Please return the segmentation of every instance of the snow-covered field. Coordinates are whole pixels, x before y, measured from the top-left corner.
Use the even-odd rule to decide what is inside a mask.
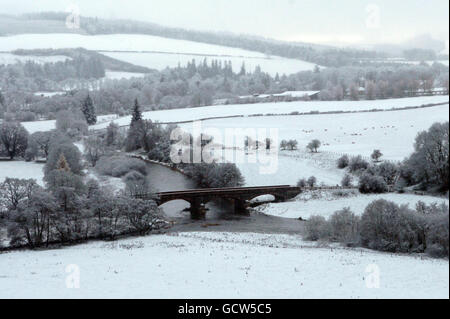
[[[375,200],[382,199],[395,202],[399,205],[409,205],[410,208],[414,209],[416,204],[421,201],[427,204],[437,203],[438,204],[444,203],[449,206],[449,200],[447,199],[429,196],[424,196],[409,194],[397,194],[393,193],[383,194],[374,194],[364,195],[360,194],[356,191],[356,195],[351,196],[344,198],[333,195],[333,191],[316,191],[304,193],[300,195],[293,201],[281,203],[274,203],[266,204],[257,208],[257,210],[265,214],[270,215],[287,218],[301,218],[306,220],[315,215],[322,216],[327,218],[335,212],[348,206],[356,215],[362,215],[368,204]]]
[[[146,75],[143,73],[136,73],[128,72],[110,71],[106,71],[104,80],[114,80],[127,79],[144,77]]]
[[[49,63],[64,62],[65,60],[72,59],[66,56],[57,56],[59,55],[51,56],[43,56],[21,55],[17,55],[9,53],[0,53],[0,65],[5,65],[14,64],[20,62],[24,63],[28,61],[31,61],[40,64]],[[2,46],[0,44],[0,50],[3,50]]]
[[[250,234],[246,233],[182,233],[169,235],[159,235],[110,243],[98,242],[56,250],[11,252],[0,255],[0,298],[209,298],[445,298],[449,298],[449,265],[447,260],[438,260],[417,256],[404,256],[357,249],[348,249],[335,246],[318,248],[312,243],[303,242],[299,236]],[[370,283],[379,274],[379,288]],[[79,273],[79,288],[68,288],[66,284],[77,287]]]
[[[45,121],[41,121],[23,122],[21,123],[27,130],[29,134],[32,134],[39,131],[44,132],[52,130],[56,128],[56,121],[54,120],[47,120]],[[106,128],[112,121],[116,121],[118,117],[114,114],[108,114],[110,115],[105,115],[97,116],[97,122],[101,125],[105,125]]]
[[[273,76],[277,74],[291,74],[314,69],[315,64],[299,60],[273,56],[268,57],[240,56],[205,55],[197,54],[161,53],[126,52],[100,52],[103,54],[112,58],[152,69],[163,70],[168,67],[177,67],[178,65],[185,66],[189,62],[195,60],[197,64],[202,62],[206,58],[209,63],[213,60],[217,60],[222,61],[222,65],[226,62],[232,62],[232,67],[234,72],[239,72],[243,63],[245,63],[246,70],[253,72],[257,66],[260,66],[262,71],[268,73]]]
[[[296,185],[300,178],[308,178],[311,176],[316,176],[318,184],[324,183],[326,185],[331,186],[340,185],[346,171],[337,169],[335,164],[338,156],[332,153],[324,153],[314,154],[304,151],[294,152],[284,151],[277,154],[273,154],[269,156],[265,156],[260,160],[255,163],[250,161],[250,156],[255,153],[250,152],[248,157],[244,157],[244,161],[236,161],[236,164],[245,179],[245,186],[252,186],[290,185]],[[275,168],[271,172],[271,167]]]
[[[418,132],[428,129],[433,123],[448,121],[449,115],[448,105],[434,107],[384,112],[373,112],[338,114],[326,114],[291,116],[272,116],[233,118],[202,121],[202,129],[207,132],[210,128],[219,129],[224,136],[226,129],[246,128],[265,129],[268,135],[270,128],[278,129],[278,141],[285,139],[296,139],[299,143],[299,148],[303,150],[312,139],[319,139],[322,143],[321,151],[357,155],[370,156],[374,149],[380,149],[385,160],[402,160],[413,151],[413,143]],[[194,126],[190,123],[180,125],[184,130],[192,132]],[[285,167],[290,170],[296,167]],[[304,175],[298,171],[297,175]]]
[[[248,69],[253,71],[257,64],[261,66],[263,71],[268,72],[275,76],[276,72],[289,74],[314,69],[315,64],[298,60],[266,55],[262,53],[240,49],[183,40],[171,39],[147,35],[126,34],[98,35],[92,36],[76,34],[24,34],[0,38],[0,50],[5,51],[12,51],[17,49],[72,48],[82,47],[89,50],[99,51],[108,56],[134,64],[161,70],[167,67],[175,67],[179,64],[184,65],[193,59],[199,62],[205,58],[226,61],[232,61],[235,71],[239,69],[244,61]]]
[[[0,183],[4,181],[7,177],[11,178],[26,179],[35,179],[39,185],[44,186],[43,178],[44,176],[43,170],[44,164],[40,164],[32,162],[16,161],[0,161]]]
[[[422,97],[395,99],[364,101],[310,101],[306,102],[302,101],[292,102],[268,103],[228,105],[209,106],[186,109],[178,109],[157,111],[145,112],[144,117],[153,121],[166,122],[176,122],[197,120],[206,118],[217,117],[236,116],[240,115],[245,116],[261,114],[289,114],[293,112],[307,113],[312,112],[365,111],[376,109],[384,110],[394,108],[415,107],[430,104],[435,104],[449,102],[449,96],[433,96],[429,97]],[[123,125],[129,125],[131,117],[127,116],[116,120],[116,124]],[[94,129],[100,129],[105,128],[108,124],[100,124],[92,127]]]
[[[233,48],[182,40],[172,39],[148,35],[128,34],[94,35],[68,34],[63,34],[53,33],[51,34],[25,34],[9,36],[0,38],[0,47],[2,51],[12,51],[18,49],[31,49],[50,48],[54,49],[82,47],[89,50],[100,51],[133,51],[165,52],[191,54],[216,55],[259,57],[265,57],[266,56],[262,53]]]

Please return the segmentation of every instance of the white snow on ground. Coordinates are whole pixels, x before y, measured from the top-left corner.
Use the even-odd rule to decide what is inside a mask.
[[[35,179],[39,185],[44,186],[43,178],[44,176],[43,170],[44,164],[36,163],[32,162],[16,161],[0,161],[0,183],[4,181],[7,177],[11,178],[26,179]]]
[[[296,200],[282,203],[272,203],[257,207],[257,211],[270,215],[287,218],[301,218],[306,220],[315,215],[322,216],[327,218],[335,212],[348,206],[356,215],[362,215],[368,204],[375,200],[382,199],[395,202],[399,205],[408,205],[412,210],[419,201],[429,204],[436,203],[440,204],[445,203],[449,206],[449,200],[447,199],[429,196],[424,196],[409,194],[394,194],[396,193],[363,195],[358,193],[356,196],[351,196],[344,198],[333,196],[331,191],[326,192],[316,192],[311,195],[310,193],[301,194]]]
[[[318,184],[322,184],[334,186],[340,184],[346,171],[337,169],[334,160],[329,160],[327,154],[307,154],[305,151],[305,157],[296,157],[284,156],[287,152],[282,152],[279,157],[275,154],[264,158],[261,162],[250,162],[249,157],[245,157],[244,162],[237,161],[236,164],[245,179],[245,186],[252,186],[290,185],[296,185],[300,178],[308,178],[311,176],[316,176]],[[273,165],[274,170],[264,171]],[[317,155],[318,160],[315,160],[314,155]]]
[[[64,56],[55,55],[53,56],[44,56],[22,55],[17,55],[10,53],[0,53],[0,65],[6,65],[18,63],[20,62],[24,63],[28,61],[31,61],[39,64],[50,63],[63,62],[71,58]],[[0,49],[1,47],[3,51],[3,48],[0,44]]]
[[[195,298],[445,298],[449,298],[449,265],[447,260],[438,260],[417,256],[406,256],[355,249],[341,248],[337,246],[318,248],[312,243],[303,242],[299,236],[225,233],[184,233],[177,235],[158,235],[136,239],[123,240],[113,243],[98,242],[56,250],[42,251],[25,251],[0,254],[0,298]],[[366,282],[374,266],[379,268],[380,289],[367,288]],[[80,289],[66,289],[66,282],[75,269],[79,269]],[[79,268],[66,268],[70,265]]]
[[[274,116],[222,119],[203,121],[202,126],[204,130],[211,128],[219,129],[224,136],[226,129],[246,128],[265,129],[268,135],[270,127],[278,129],[278,142],[284,139],[297,139],[300,150],[305,150],[306,145],[313,139],[318,139],[323,143],[319,151],[326,152],[334,152],[336,156],[344,153],[369,157],[374,149],[380,149],[384,155],[382,159],[391,160],[402,160],[413,152],[413,143],[418,132],[428,129],[433,123],[448,121],[449,115],[448,105],[408,110],[382,112],[367,112],[361,113],[285,116]],[[193,126],[190,122],[179,126],[189,132],[193,132]],[[298,175],[303,176],[306,174],[298,172]]]
[[[218,55],[214,56],[198,54],[158,53],[128,52],[100,52],[103,54],[112,58],[152,69],[163,70],[168,67],[186,66],[188,62],[195,60],[197,64],[202,63],[205,58],[210,64],[212,60],[220,60],[223,64],[230,61],[234,72],[239,72],[243,63],[245,63],[246,70],[253,72],[257,66],[260,66],[262,71],[268,73],[273,76],[277,74],[291,74],[314,69],[315,64],[295,59],[291,59],[275,56],[267,57],[255,56],[254,52],[251,52],[252,56],[226,56]],[[177,50],[184,50],[179,48]]]
[[[21,122],[21,123],[25,128],[28,132],[30,134],[32,134],[39,131],[43,132],[52,130],[56,128],[55,123],[56,125],[56,120],[48,120],[44,121],[39,121],[25,122]]]
[[[363,101],[307,101],[249,104],[223,105],[200,107],[185,109],[179,109],[145,112],[144,111],[143,118],[161,122],[177,122],[197,120],[214,117],[221,117],[242,115],[244,116],[260,114],[289,114],[293,112],[297,112],[306,113],[311,112],[366,111],[374,109],[386,109],[410,107],[449,102],[449,96],[431,96],[429,97],[422,97],[394,99]],[[119,125],[129,125],[131,117],[127,116],[114,121]],[[100,124],[92,127],[92,129],[100,129],[105,128],[108,124]]]
[[[43,132],[52,130],[56,128],[56,121],[54,120],[47,120],[43,121],[21,122],[21,123],[27,130],[29,134],[32,134],[39,131]],[[108,114],[110,115],[102,115],[97,117],[97,122],[106,125],[105,127],[107,127],[111,122],[116,120],[117,119],[117,115],[113,114]]]
[[[257,65],[261,66],[263,71],[273,74],[289,74],[314,69],[315,64],[294,59],[290,59],[274,56],[268,56],[262,53],[234,48],[183,40],[172,39],[155,36],[130,34],[96,35],[92,36],[76,34],[25,34],[0,38],[0,48],[5,51],[12,51],[16,49],[58,48],[74,48],[81,47],[91,50],[95,50],[110,57],[134,64],[161,70],[167,67],[175,67],[179,64],[184,65],[194,59],[198,62],[202,62],[206,57],[209,61],[213,59],[232,62],[235,71],[239,70],[244,61],[247,69],[253,71]]]
[[[110,71],[106,71],[105,74],[105,79],[114,80],[127,79],[143,77],[146,75],[143,73],[138,73],[126,72]]]
[[[83,47],[88,50],[123,51],[137,51],[166,52],[190,54],[217,55],[243,56],[258,57],[266,57],[261,53],[234,48],[189,41],[165,38],[156,36],[133,34],[90,35],[70,34],[61,34],[53,33],[51,34],[25,34],[3,37],[0,38],[0,46],[3,51],[12,51],[18,49],[29,49],[50,48],[54,49]]]

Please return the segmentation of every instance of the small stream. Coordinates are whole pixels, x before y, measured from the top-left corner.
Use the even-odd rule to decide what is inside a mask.
[[[303,222],[296,220],[277,217],[256,213],[251,213],[244,215],[235,214],[232,207],[228,202],[221,200],[210,202],[206,205],[208,210],[205,219],[200,221],[191,220],[189,211],[190,203],[182,201],[171,201],[161,206],[164,213],[169,220],[175,222],[175,226],[170,231],[215,231],[238,232],[277,233],[299,234],[303,228]],[[158,164],[147,163],[147,177],[151,193],[152,192],[178,191],[198,188],[194,182],[180,172]]]

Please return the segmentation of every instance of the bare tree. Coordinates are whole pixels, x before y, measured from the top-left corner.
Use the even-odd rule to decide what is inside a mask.
[[[22,156],[24,155],[28,145],[28,133],[24,127],[20,123],[8,122],[4,122],[0,127],[0,142],[3,146],[11,160],[18,156]]]
[[[312,152],[317,153],[319,148],[320,148],[321,144],[322,143],[318,140],[316,139],[312,141],[307,145],[307,148]]]

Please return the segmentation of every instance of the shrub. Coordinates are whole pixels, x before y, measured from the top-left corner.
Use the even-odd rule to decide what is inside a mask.
[[[354,157],[352,157],[348,165],[350,172],[355,172],[363,170],[365,170],[369,167],[369,163],[363,159],[359,154],[358,156]]]
[[[330,224],[324,217],[320,216],[311,216],[309,220],[306,223],[305,227],[306,235],[306,239],[308,240],[315,241],[320,240],[327,239],[330,237],[331,233],[331,229]]]
[[[357,192],[353,190],[335,190],[337,191],[333,191],[332,194],[335,198],[347,198],[358,195],[357,194]]]
[[[350,162],[350,160],[348,156],[347,155],[343,155],[343,156],[339,158],[337,162],[337,166],[339,169],[343,169],[348,167]]]
[[[370,166],[366,171],[366,172],[375,176],[381,176],[386,183],[386,184],[391,185],[395,184],[396,179],[399,173],[399,170],[398,165],[389,162],[385,162],[378,165]]]
[[[301,179],[297,182],[297,187],[305,188],[307,186],[307,182],[306,179],[303,178]]]
[[[244,185],[244,178],[240,171],[234,163],[219,163],[221,164],[213,163],[209,164],[205,163],[200,163],[198,164],[194,164],[188,165],[185,169],[186,174],[190,177],[196,182],[199,187],[206,188],[235,187]]]
[[[331,217],[330,220],[331,231],[333,240],[344,243],[355,243],[359,241],[360,218],[350,211],[350,208],[344,208],[343,210],[335,212]]]
[[[429,130],[422,132],[417,135],[414,147],[416,151],[403,163],[411,173],[411,183],[416,184],[421,184],[425,188],[435,188],[443,192],[448,191],[449,187],[449,137],[449,122],[433,124]]]
[[[145,176],[137,171],[133,170],[129,172],[123,177],[123,179],[125,183],[135,181],[140,181],[145,179]]]
[[[364,213],[361,218],[361,242],[364,247],[383,251],[396,252],[408,252],[417,251],[422,243],[419,230],[422,221],[416,213],[405,206],[399,206],[395,203],[384,200],[377,200],[367,206]]]
[[[343,178],[341,182],[341,186],[344,187],[351,187],[352,185],[352,177],[350,175],[346,174]]]
[[[312,176],[307,180],[307,182],[308,186],[312,188],[313,187],[317,184],[317,180],[316,177]]]
[[[116,177],[121,177],[132,171],[136,171],[143,175],[146,175],[146,164],[142,161],[138,159],[124,156],[116,156],[108,157],[104,156],[99,159],[96,166],[97,170],[103,175],[111,176]]]
[[[383,156],[383,155],[380,150],[374,150],[372,154],[371,153],[371,157],[375,162],[379,162],[381,157]]]
[[[145,176],[138,172],[133,170],[128,173],[123,177],[123,181],[125,182],[126,186],[126,193],[131,196],[146,194],[149,192],[149,186]]]
[[[358,188],[359,186],[359,191],[364,194],[373,193],[384,193],[388,191],[388,188],[386,183],[383,178],[379,176],[375,176],[368,174],[364,174],[361,178],[360,176]]]
[[[425,216],[426,222],[424,226],[425,230],[425,249],[428,254],[434,257],[449,257],[449,209],[447,205],[443,204],[439,205],[435,204],[427,205],[421,202],[418,202],[416,209],[419,215]]]

